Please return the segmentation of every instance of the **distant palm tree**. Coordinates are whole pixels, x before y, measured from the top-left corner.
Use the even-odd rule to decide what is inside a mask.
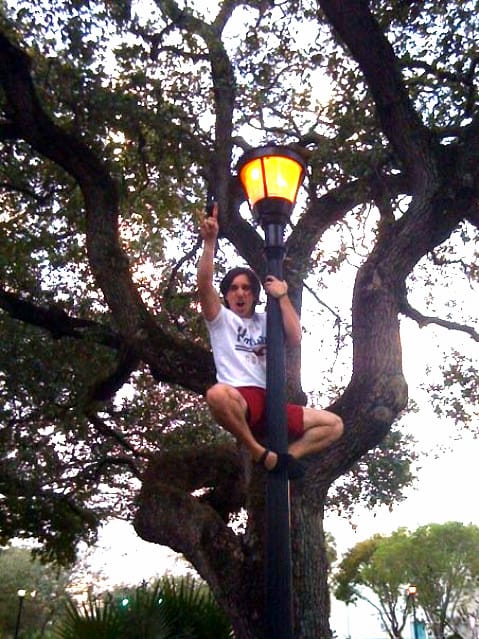
[[[79,608],[73,600],[69,600],[65,609],[64,617],[55,631],[55,636],[59,639],[115,639],[122,636],[122,632],[124,627],[124,620],[119,612],[112,604],[110,600],[102,601],[89,598],[87,604],[82,604]]]
[[[79,606],[72,599],[67,604],[63,618],[55,632],[56,639],[212,639],[229,639],[233,637],[231,626],[228,620],[217,604],[208,586],[189,577],[177,578],[164,577],[152,585],[143,585],[131,591],[123,591],[123,596],[119,598],[110,594],[101,599],[89,598],[88,603]]]

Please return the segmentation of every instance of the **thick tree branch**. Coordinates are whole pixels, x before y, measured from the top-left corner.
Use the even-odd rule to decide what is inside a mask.
[[[343,218],[351,209],[360,204],[366,202],[368,198],[373,201],[387,195],[392,198],[400,194],[409,192],[409,182],[402,174],[380,176],[372,175],[360,180],[354,180],[343,184],[318,198],[313,191],[308,209],[301,217],[287,241],[287,254],[292,267],[300,272],[307,272],[309,258],[315,247],[326,230]]]
[[[200,346],[174,337],[165,331],[151,316],[131,278],[128,259],[120,244],[118,226],[118,195],[117,188],[104,165],[83,142],[66,133],[52,121],[42,108],[30,77],[30,61],[27,55],[10,42],[4,35],[0,34],[0,78],[8,103],[8,110],[23,139],[39,152],[69,172],[80,185],[85,202],[87,217],[87,248],[91,268],[111,310],[122,337],[139,357],[147,363],[156,379],[169,383],[185,385],[193,391],[202,392],[214,379],[214,367],[211,355]]]
[[[7,111],[12,122],[17,127],[20,136],[38,152],[63,168],[78,182],[84,196],[87,213],[87,245],[91,267],[113,313],[121,326],[121,332],[129,335],[138,331],[141,318],[146,312],[139,296],[131,281],[128,260],[119,243],[118,224],[118,213],[119,199],[117,187],[106,167],[82,141],[67,133],[54,123],[42,107],[30,76],[30,58],[0,33],[0,79],[7,101]],[[112,291],[112,281],[116,285]]]
[[[79,339],[88,339],[98,344],[119,350],[123,342],[120,335],[106,326],[94,321],[73,317],[58,305],[40,306],[0,288],[0,307],[14,319],[48,331],[54,339],[68,338]]]
[[[473,327],[436,317],[424,315],[410,305],[407,299],[403,299],[400,310],[403,314],[417,322],[421,328],[428,325],[433,324],[449,330],[459,331],[467,334],[475,341],[479,341],[479,334]]]
[[[206,447],[167,452],[153,456],[145,476],[154,481],[166,482],[169,486],[175,486],[189,494],[197,494],[196,499],[203,503],[208,503],[228,523],[230,514],[237,513],[244,506],[246,495],[246,487],[243,463],[240,452],[236,445],[230,443],[211,447]]]
[[[93,177],[96,173],[95,181],[99,180],[111,185],[113,194],[117,191],[105,167],[85,145],[55,125],[43,110],[37,97],[30,75],[31,62],[27,54],[9,41],[4,35],[0,33],[0,61],[2,70],[0,78],[7,100],[7,112],[11,120],[7,123],[16,133],[16,137],[24,139],[38,151],[61,166],[84,186],[91,183]]]
[[[367,0],[319,0],[320,6],[362,70],[367,84],[373,96],[383,131],[390,141],[396,153],[414,186],[422,189],[429,184],[429,173],[434,166],[430,144],[431,136],[422,123],[414,108],[401,75],[398,61],[390,44],[372,14]]]
[[[99,402],[104,402],[110,400],[128,381],[133,373],[138,367],[140,363],[140,358],[133,347],[124,344],[120,349],[114,370],[105,377],[96,381],[89,390],[89,396],[88,401]]]
[[[127,345],[119,334],[107,327],[91,320],[82,319],[70,316],[59,305],[53,304],[47,307],[36,305],[0,288],[0,307],[14,319],[49,332],[54,340],[67,338],[86,341],[113,349],[119,353],[116,369],[105,378],[97,382],[90,390],[90,398],[94,401],[105,401],[111,398],[128,380],[133,371],[138,367],[139,358]]]
[[[256,575],[260,574],[261,560],[250,539],[234,533],[228,524],[230,513],[238,511],[244,503],[246,486],[243,465],[236,446],[227,445],[219,448],[183,451],[159,455],[152,460],[145,474],[138,501],[139,507],[134,524],[138,533],[143,539],[168,546],[181,553],[195,566],[201,576],[208,581],[220,603],[229,613],[236,629],[244,628],[241,637],[252,638],[258,635],[251,633],[251,613],[262,608],[261,591],[251,587]],[[258,627],[262,619],[258,616],[252,625]]]

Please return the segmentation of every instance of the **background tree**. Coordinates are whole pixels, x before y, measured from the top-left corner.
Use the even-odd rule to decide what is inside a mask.
[[[436,639],[443,639],[456,630],[454,622],[461,609],[467,608],[476,593],[479,574],[479,528],[471,524],[467,525],[457,522],[449,522],[443,525],[433,524],[419,528],[411,534],[411,582],[416,583],[418,589],[417,602],[424,613],[426,620]]]
[[[383,626],[391,639],[401,639],[404,628],[410,611],[405,591],[408,581],[408,572],[409,566],[408,555],[410,548],[409,537],[407,531],[400,529],[388,537],[378,535],[357,544],[345,554],[334,577],[336,598],[348,604],[363,600],[375,608]]]
[[[377,536],[357,544],[344,556],[335,575],[335,594],[337,598],[348,603],[353,603],[359,599],[367,601],[378,611],[380,619],[391,638],[400,638],[411,610],[411,602],[407,592],[408,585],[413,584],[417,586],[416,608],[422,610],[429,628],[436,639],[443,639],[458,629],[459,612],[469,608],[477,592],[479,531],[477,526],[453,522],[442,524],[431,524],[410,532],[402,528],[387,537]]]
[[[18,590],[21,589],[26,591],[21,614],[21,628],[22,634],[35,633],[39,637],[43,637],[46,631],[51,630],[53,622],[63,607],[67,598],[66,590],[70,577],[70,571],[56,569],[50,565],[46,565],[32,558],[31,550],[23,547],[8,547],[0,550],[0,573],[2,577],[2,585],[0,597],[0,636],[13,636],[15,630],[19,605]]]
[[[435,324],[469,338],[467,356],[459,339],[444,360],[448,390],[461,381],[468,404],[435,388],[439,410],[450,411],[470,428],[478,406],[475,388],[476,321],[460,305],[461,286],[476,284],[478,118],[477,113],[477,14],[473,2],[367,2],[363,0],[270,3],[233,0],[183,5],[174,0],[99,2],[76,0],[27,2],[3,0],[0,45],[1,327],[0,430],[0,529],[4,541],[15,535],[38,537],[48,556],[69,562],[78,539],[92,540],[101,519],[115,512],[134,519],[142,538],[169,546],[185,555],[211,587],[241,639],[261,636],[262,481],[228,440],[216,445],[217,430],[208,422],[199,396],[215,376],[193,290],[194,266],[198,248],[197,223],[207,186],[214,187],[221,211],[220,270],[228,265],[232,250],[263,276],[265,267],[260,232],[242,214],[243,197],[234,176],[234,162],[249,143],[278,142],[292,145],[308,161],[308,180],[288,237],[286,275],[299,312],[308,289],[322,302],[318,384],[326,402],[347,424],[343,438],[323,455],[309,458],[306,481],[292,487],[297,637],[330,636],[326,557],[322,517],[327,500],[344,509],[355,499],[392,503],[411,478],[408,444],[392,426],[408,403],[402,367],[400,315],[425,326]],[[290,398],[302,401],[298,353],[291,353]],[[248,513],[241,528],[232,529],[227,523],[240,512]],[[344,292],[343,300],[328,305],[331,290]],[[456,285],[445,294],[443,285],[449,275]],[[325,386],[334,360],[335,383]],[[142,482],[137,502],[131,495]]]

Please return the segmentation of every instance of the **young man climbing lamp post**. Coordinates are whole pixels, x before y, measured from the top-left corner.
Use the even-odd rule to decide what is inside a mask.
[[[321,451],[341,436],[343,429],[342,419],[330,412],[285,403],[285,377],[284,342],[298,347],[302,338],[299,318],[288,296],[288,284],[283,280],[284,233],[305,169],[302,159],[288,148],[268,146],[246,152],[238,164],[238,172],[252,210],[263,227],[268,274],[263,284],[268,298],[266,314],[256,312],[261,286],[257,276],[250,269],[239,267],[227,273],[220,286],[224,300],[223,304],[213,284],[215,250],[218,233],[218,207],[214,206],[211,215],[204,220],[201,229],[204,246],[198,266],[198,288],[201,307],[208,327],[217,373],[217,383],[207,391],[207,402],[216,421],[236,437],[248,449],[253,459],[266,471],[265,590],[265,630],[267,639],[293,639],[292,577],[289,491],[288,480],[300,478],[304,473],[301,457]]]
[[[213,416],[219,424],[237,438],[247,449],[254,460],[270,472],[278,472],[286,467],[291,480],[302,475],[302,467],[298,460],[305,455],[319,452],[341,437],[343,426],[340,417],[328,411],[291,404],[287,405],[288,431],[291,441],[287,455],[270,450],[261,442],[267,436],[265,407],[266,397],[266,314],[256,312],[255,308],[260,296],[260,283],[257,277],[250,269],[239,267],[229,272],[223,280],[220,289],[224,297],[224,305],[214,286],[214,257],[218,231],[218,210],[216,204],[212,215],[205,218],[201,226],[201,233],[203,240],[203,252],[198,264],[197,279],[200,304],[209,332],[217,373],[217,383],[207,391],[206,399]],[[301,329],[298,316],[288,296],[288,284],[269,274],[263,284],[267,295],[278,300],[286,342],[291,345],[299,345],[301,338]]]

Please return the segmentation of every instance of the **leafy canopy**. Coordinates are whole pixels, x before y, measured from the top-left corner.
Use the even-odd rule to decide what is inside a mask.
[[[215,439],[218,431],[209,421],[197,396],[214,377],[194,292],[194,264],[198,249],[197,227],[207,185],[215,187],[225,215],[218,257],[220,274],[231,261],[231,247],[260,272],[263,267],[260,235],[239,214],[241,199],[230,171],[244,147],[269,140],[296,145],[308,160],[308,179],[289,233],[288,275],[298,308],[304,284],[320,303],[313,325],[321,325],[321,397],[333,401],[349,386],[352,352],[358,377],[367,379],[350,336],[354,280],[370,256],[395,255],[388,243],[414,217],[409,209],[414,190],[408,181],[407,155],[381,119],[384,102],[362,56],[333,23],[328,4],[243,2],[191,3],[159,2],[3,1],[0,6],[2,33],[30,56],[29,72],[43,112],[66,134],[67,159],[53,143],[40,148],[32,131],[19,135],[8,90],[2,90],[0,260],[2,282],[1,425],[2,459],[0,521],[4,541],[15,535],[39,537],[50,553],[69,561],[76,539],[92,540],[98,520],[112,513],[131,513],[130,495],[154,449]],[[476,18],[473,2],[398,2],[369,4],[376,24],[389,40],[406,92],[411,102],[411,120],[424,126],[441,160],[441,177],[447,176],[475,114]],[[474,288],[477,283],[477,226],[462,219],[448,227],[409,234],[418,240],[408,252],[404,279],[394,287],[394,314],[399,310],[424,326],[434,323],[477,337],[472,318],[457,300],[437,295],[448,275]],[[335,469],[353,474],[339,483],[333,499],[342,510],[358,499],[391,504],[412,478],[413,444],[397,429],[385,436],[390,424],[375,431],[370,405],[357,413],[366,425],[360,447],[357,430],[348,429],[354,442]],[[476,366],[456,349],[444,367],[452,399],[442,392],[442,381],[432,380],[437,408],[473,428],[478,399],[471,386]],[[92,206],[83,174],[94,165],[113,214],[95,194]],[[433,198],[451,207],[450,189],[445,188]],[[402,391],[389,414],[396,416],[405,405]],[[365,323],[383,315],[366,304]],[[118,242],[118,255],[111,246],[110,214]],[[397,122],[402,139],[410,141],[410,130]],[[456,382],[462,383],[468,402],[457,391]],[[127,331],[140,318],[132,339]],[[132,282],[120,277],[127,268]],[[128,379],[128,392],[117,394]],[[98,484],[109,487],[98,496]],[[101,266],[92,258],[101,253]]]

